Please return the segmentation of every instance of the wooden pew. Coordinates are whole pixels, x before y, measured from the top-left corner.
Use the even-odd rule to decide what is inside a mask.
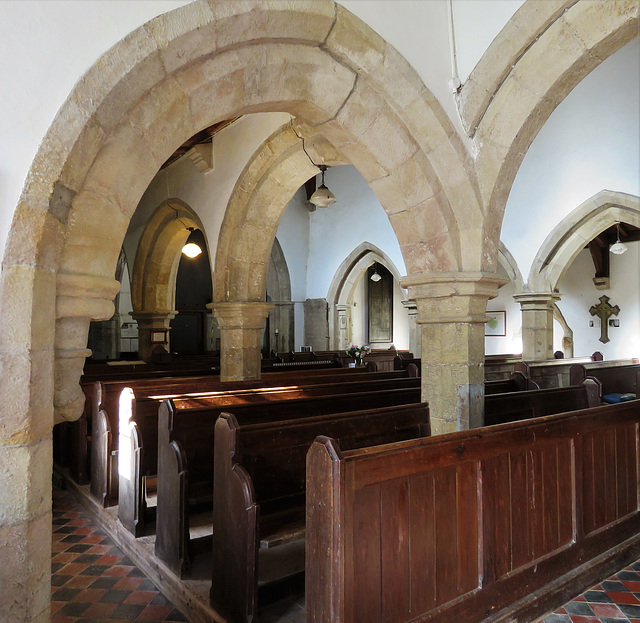
[[[146,397],[152,395],[175,395],[216,391],[249,390],[272,386],[290,386],[311,384],[317,379],[318,383],[336,383],[356,381],[375,377],[367,377],[367,371],[336,370],[302,370],[294,374],[281,372],[265,374],[263,379],[232,382],[221,382],[218,377],[209,375],[192,377],[167,377],[132,379],[121,379],[82,385],[90,405],[91,419],[96,421],[92,427],[91,444],[96,447],[96,452],[92,452],[91,467],[92,480],[91,493],[106,506],[112,506],[118,503],[118,478],[113,476],[117,471],[117,451],[119,420],[119,402],[122,391],[127,387],[131,388],[136,396]],[[403,372],[385,376],[377,376],[374,378],[401,378]],[[158,404],[151,409],[156,415]],[[103,451],[104,443],[108,443],[108,448]],[[100,420],[106,417],[109,423]],[[105,442],[105,434],[109,438]]]
[[[540,389],[538,385],[533,381],[525,376],[520,372],[513,372],[509,379],[485,380],[485,396],[489,395],[530,390],[536,389]]]
[[[626,365],[605,367],[587,367],[583,365],[573,365],[570,369],[570,377],[572,385],[582,383],[588,378],[595,380],[599,386],[599,398],[606,403],[620,402],[622,398],[627,400],[634,399],[640,394],[640,364],[635,363]]]
[[[565,387],[571,385],[570,376],[570,369],[572,365],[581,364],[590,369],[597,368],[620,365],[637,362],[631,359],[603,361],[601,352],[596,351],[589,357],[585,357],[566,359],[558,359],[530,362],[520,362],[515,365],[516,370],[521,372],[536,382],[541,388],[560,387]]]
[[[419,379],[401,379],[369,382],[370,387],[362,383],[314,386],[302,389],[302,393],[311,394],[300,399],[300,390],[290,392],[287,399],[286,392],[261,392],[253,396],[258,402],[237,402],[231,405],[223,395],[209,400],[205,397],[171,398],[171,408],[178,412],[173,419],[179,420],[182,414],[197,418],[217,418],[222,411],[232,412],[243,423],[252,423],[271,420],[284,420],[306,416],[324,415],[336,412],[346,412],[394,405],[418,403],[420,399]],[[125,428],[119,438],[120,450],[127,459],[127,468],[120,464],[120,484],[118,516],[123,526],[136,536],[140,536],[144,528],[147,506],[144,494],[146,477],[159,475],[159,453],[158,410],[163,401],[147,399],[136,401],[129,415],[130,422],[135,423],[134,434],[126,434],[132,429],[131,424]],[[177,560],[179,555],[166,556],[172,560]],[[285,399],[272,400],[274,396]]]
[[[281,594],[283,583],[301,581],[304,564],[294,565],[290,575],[275,579],[272,586],[261,583],[261,569],[270,553],[277,556],[277,550],[304,538],[305,462],[306,453],[318,433],[326,432],[335,436],[343,448],[358,448],[385,442],[409,439],[429,434],[428,405],[424,404],[398,407],[277,422],[241,425],[233,415],[225,414],[216,421],[215,429],[214,477],[212,605],[232,623],[247,623],[255,620],[259,603],[268,598],[270,588]]]
[[[640,551],[640,533],[638,431],[640,424],[640,400],[543,418],[347,452],[325,436],[315,441],[307,457],[306,623],[459,622],[533,621],[628,562],[636,560]]]
[[[566,387],[523,391],[490,395],[485,396],[484,426],[488,426],[549,415],[599,406],[598,389],[596,383],[586,383],[581,385]]]

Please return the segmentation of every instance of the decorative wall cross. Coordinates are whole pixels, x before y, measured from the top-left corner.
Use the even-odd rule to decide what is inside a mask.
[[[589,309],[591,316],[598,316],[601,320],[601,334],[599,339],[602,343],[606,343],[610,341],[608,335],[608,318],[613,315],[618,315],[620,309],[618,305],[612,306],[609,303],[609,296],[604,295],[599,298],[600,302],[598,305],[593,306]]]

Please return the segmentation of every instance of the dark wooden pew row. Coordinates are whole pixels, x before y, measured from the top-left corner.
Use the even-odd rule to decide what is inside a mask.
[[[640,424],[640,400],[570,413],[367,449],[346,451],[326,436],[315,441],[307,457],[306,623],[370,623],[419,621],[423,623],[532,621],[637,557],[640,549],[638,428]]]
[[[193,418],[216,418],[224,411],[232,413],[243,423],[253,423],[274,420],[280,421],[305,416],[312,416],[390,406],[418,403],[420,399],[419,379],[401,379],[388,381],[375,381],[365,388],[362,383],[311,387],[307,392],[318,395],[301,398],[292,393],[288,399],[270,400],[269,392],[261,392],[257,397],[263,401],[231,404],[217,404],[209,402],[204,398],[172,398],[171,403],[175,413],[173,421],[179,421],[183,415]],[[136,536],[142,534],[146,520],[145,478],[158,475],[158,482],[162,478],[160,462],[158,410],[163,402],[154,400],[136,401],[130,424],[124,429],[119,441],[122,453],[129,460],[119,465],[120,481],[118,516],[123,526]],[[182,555],[163,551],[161,556],[173,569]],[[163,520],[158,516],[160,512],[160,485],[158,485],[158,505],[156,517],[156,532]]]
[[[485,381],[509,380],[511,376],[515,371],[515,364],[522,360],[521,355],[487,355],[485,358]],[[421,358],[416,358],[398,357],[394,362],[394,369],[404,369],[409,363],[413,363],[419,370],[421,367]]]
[[[601,405],[598,395],[598,386],[592,382],[586,382],[580,385],[558,388],[542,389],[489,395],[485,395],[484,406],[484,425],[488,426],[560,413],[579,410]]]
[[[640,364],[635,364],[596,368],[588,368],[582,365],[575,365],[570,367],[570,377],[572,385],[582,383],[588,378],[593,379],[599,384],[599,398],[606,403],[613,403],[637,398],[640,394]]]
[[[589,369],[623,365],[638,362],[631,359],[624,359],[604,361],[602,358],[602,354],[597,351],[590,357],[563,359],[558,359],[543,361],[517,363],[515,367],[517,371],[520,371],[537,383],[541,388],[560,387],[565,387],[571,385],[570,376],[570,369],[572,365],[580,364]]]
[[[304,569],[303,539],[305,532],[305,455],[318,433],[325,432],[335,437],[342,448],[349,449],[425,436],[430,434],[428,404],[386,408],[259,424],[240,424],[234,415],[224,413],[215,424],[213,535],[213,561],[211,601],[216,610],[233,623],[248,623],[256,620],[258,606],[282,595],[285,587],[297,582],[301,589]],[[263,566],[268,565],[268,555],[277,556],[279,550],[298,542],[302,562],[294,561],[290,569],[280,568],[280,576],[268,583],[264,582]]]
[[[263,379],[231,382],[222,382],[216,376],[205,376],[177,378],[169,377],[115,380],[106,382],[97,382],[82,386],[91,407],[92,436],[91,469],[91,494],[106,507],[118,504],[117,451],[119,423],[119,404],[122,391],[126,388],[131,388],[135,396],[143,398],[153,395],[182,395],[187,393],[226,392],[245,390],[259,390],[265,387],[276,386],[298,386],[311,384],[353,382],[360,380],[408,377],[413,371],[379,375],[370,378],[367,371],[335,370],[309,370],[296,372],[295,374],[282,372],[265,374]],[[76,444],[86,443],[86,439],[78,438]],[[151,410],[156,414],[158,405]]]
[[[540,388],[535,382],[525,376],[520,372],[513,372],[508,379],[485,380],[485,396],[489,395],[538,389]]]

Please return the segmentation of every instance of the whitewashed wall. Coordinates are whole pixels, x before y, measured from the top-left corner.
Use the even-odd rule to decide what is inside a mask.
[[[398,241],[385,211],[363,178],[353,166],[342,166],[327,170],[325,177],[326,186],[336,195],[337,203],[325,209],[318,209],[310,215],[310,231],[307,288],[308,298],[325,298],[338,267],[353,250],[365,241],[377,246],[389,256],[402,276],[407,273]]]
[[[640,40],[636,39],[606,60],[581,82],[553,113],[532,144],[516,176],[507,204],[501,237],[506,246],[511,250],[526,282],[535,255],[549,233],[560,221],[587,199],[604,189],[640,195],[640,81]]]
[[[570,267],[559,288],[562,298],[558,304],[567,322],[574,332],[574,356],[587,356],[597,350],[601,351],[607,359],[640,357],[640,285],[637,276],[640,263],[640,241],[628,244],[629,250],[622,256],[611,255],[611,268],[610,290],[597,290],[592,281],[595,271],[592,259],[588,250],[582,250]],[[593,305],[597,305],[602,295],[609,296],[611,305],[619,305],[620,314],[611,318],[619,318],[620,327],[609,327],[610,342],[604,344],[599,341],[600,333],[600,319],[589,314],[589,308]],[[590,321],[594,321],[594,327],[589,327]]]

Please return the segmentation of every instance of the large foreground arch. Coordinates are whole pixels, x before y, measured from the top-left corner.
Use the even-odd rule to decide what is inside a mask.
[[[394,221],[410,273],[485,269],[474,245],[483,226],[477,188],[463,148],[444,112],[403,58],[357,18],[329,0],[280,2],[207,2],[200,0],[152,20],[115,45],[82,77],[55,118],[33,162],[8,238],[2,271],[0,349],[3,395],[0,462],[1,491],[0,541],[3,563],[0,573],[0,598],[8,621],[48,621],[49,567],[50,511],[51,431],[54,407],[59,420],[78,416],[83,400],[78,384],[85,357],[89,321],[110,318],[118,285],[114,277],[119,252],[130,219],[145,189],[168,156],[191,135],[215,122],[251,112],[285,111],[318,130],[363,173]],[[432,223],[428,231],[412,225],[426,221]],[[390,203],[397,194],[403,201]]]

